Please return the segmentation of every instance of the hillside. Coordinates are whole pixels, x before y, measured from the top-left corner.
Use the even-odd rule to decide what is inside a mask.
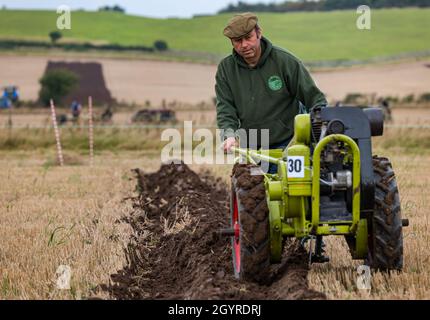
[[[259,15],[264,34],[277,45],[288,49],[307,61],[336,60],[362,60],[376,57],[395,56],[401,54],[430,50],[430,9],[407,8],[409,9],[390,9],[372,10],[372,30],[357,30],[356,25],[357,13],[353,11],[290,13],[285,14],[263,13]],[[202,17],[190,19],[155,19],[108,12],[90,12],[78,11],[72,13],[72,30],[64,31],[64,41],[103,43],[115,43],[125,45],[142,45],[151,46],[155,40],[165,40],[171,49],[182,51],[193,51],[224,55],[230,51],[230,43],[222,36],[222,29],[231,15],[222,15]],[[48,33],[56,28],[57,13],[53,11],[34,11],[0,10],[0,39],[38,40],[49,41]]]

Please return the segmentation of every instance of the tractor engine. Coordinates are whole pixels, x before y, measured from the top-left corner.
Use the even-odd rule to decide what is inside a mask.
[[[373,209],[374,188],[371,146],[371,136],[380,136],[383,132],[383,112],[378,108],[370,108],[362,110],[354,107],[335,107],[333,108],[318,108],[313,110],[311,114],[311,145],[316,144],[325,137],[332,134],[344,134],[355,140],[362,151],[369,150],[369,153],[361,152],[360,158],[361,168],[361,192],[368,200],[361,203],[362,218],[366,212]],[[352,217],[352,163],[349,158],[348,145],[341,141],[336,141],[328,144],[321,153],[320,172],[320,221],[350,221]]]

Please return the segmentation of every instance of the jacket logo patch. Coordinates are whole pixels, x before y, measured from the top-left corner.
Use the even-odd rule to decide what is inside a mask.
[[[271,76],[268,80],[268,84],[269,88],[273,91],[277,91],[281,89],[283,87],[283,83],[281,78],[279,76],[273,75],[275,76]]]

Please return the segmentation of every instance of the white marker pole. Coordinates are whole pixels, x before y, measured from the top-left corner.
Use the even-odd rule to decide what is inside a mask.
[[[50,103],[51,109],[52,119],[54,130],[56,141],[57,151],[57,155],[60,166],[62,166],[64,165],[64,161],[62,151],[60,139],[60,136],[57,124],[56,116],[55,107],[53,100],[51,98]]]
[[[93,146],[94,142],[93,135],[93,113],[92,102],[92,98],[91,95],[88,99],[89,109],[89,138],[90,158],[90,166],[93,166],[94,160],[94,150]]]

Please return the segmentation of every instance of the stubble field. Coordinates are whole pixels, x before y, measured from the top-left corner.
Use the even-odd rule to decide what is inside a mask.
[[[137,196],[136,186],[137,182],[131,170],[138,167],[145,173],[157,171],[160,167],[160,156],[156,143],[137,150],[97,151],[93,168],[89,166],[88,151],[79,148],[66,150],[66,166],[61,168],[55,164],[55,143],[32,148],[8,149],[3,146],[0,152],[0,202],[1,206],[0,227],[0,299],[69,299],[134,297],[115,290],[122,281],[110,276],[130,267],[130,244],[140,239],[150,256],[151,244],[157,246],[161,240],[168,241],[172,236],[198,226],[193,224],[202,219],[182,217],[146,220],[139,228],[160,224],[162,236],[153,235],[149,238],[139,239],[142,231],[126,218],[145,216],[149,207],[144,206],[136,211],[132,201],[124,198]],[[397,178],[401,199],[403,218],[410,219],[410,226],[404,229],[404,269],[402,273],[385,274],[380,272],[372,274],[371,290],[358,290],[356,280],[358,275],[356,269],[362,262],[352,260],[343,239],[333,237],[327,239],[327,249],[332,261],[323,265],[314,264],[308,271],[305,259],[300,272],[304,279],[301,286],[310,286],[306,294],[295,296],[301,298],[316,298],[308,292],[320,292],[330,299],[426,299],[430,297],[429,261],[430,257],[427,251],[430,241],[428,234],[430,209],[428,191],[430,187],[430,162],[429,129],[394,128],[387,128],[384,137],[374,139],[374,153],[391,159]],[[216,265],[217,282],[233,285],[231,297],[250,297],[245,294],[255,289],[252,284],[240,284],[233,280],[228,242],[216,244],[221,256],[213,255],[213,259],[223,259],[221,265]],[[210,189],[209,194],[217,193],[219,198],[229,185],[230,165],[192,165],[189,167],[202,177],[210,176],[221,183],[218,188]],[[411,112],[404,110],[394,114],[400,125],[409,114],[407,125],[419,124],[426,125],[428,116],[426,112],[416,112],[414,117]],[[71,266],[71,290],[59,290],[56,284],[59,275],[55,273],[61,265]],[[291,294],[275,296],[274,289],[284,288],[285,281],[291,277],[289,266],[279,281],[264,289],[265,298],[291,298]],[[146,130],[129,134],[137,129],[125,129],[116,132],[124,139],[141,136],[144,142]],[[227,208],[223,220],[221,206],[218,223],[226,225],[229,219]],[[159,298],[155,293],[140,292],[138,297]],[[188,214],[199,214],[208,208],[193,208]],[[157,132],[147,136],[151,140],[160,139]],[[44,139],[53,139],[52,133],[48,130]],[[7,130],[2,129],[3,138],[8,135]],[[179,184],[178,190],[189,190]],[[138,275],[128,272],[134,279]],[[176,199],[170,205],[177,206]]]

